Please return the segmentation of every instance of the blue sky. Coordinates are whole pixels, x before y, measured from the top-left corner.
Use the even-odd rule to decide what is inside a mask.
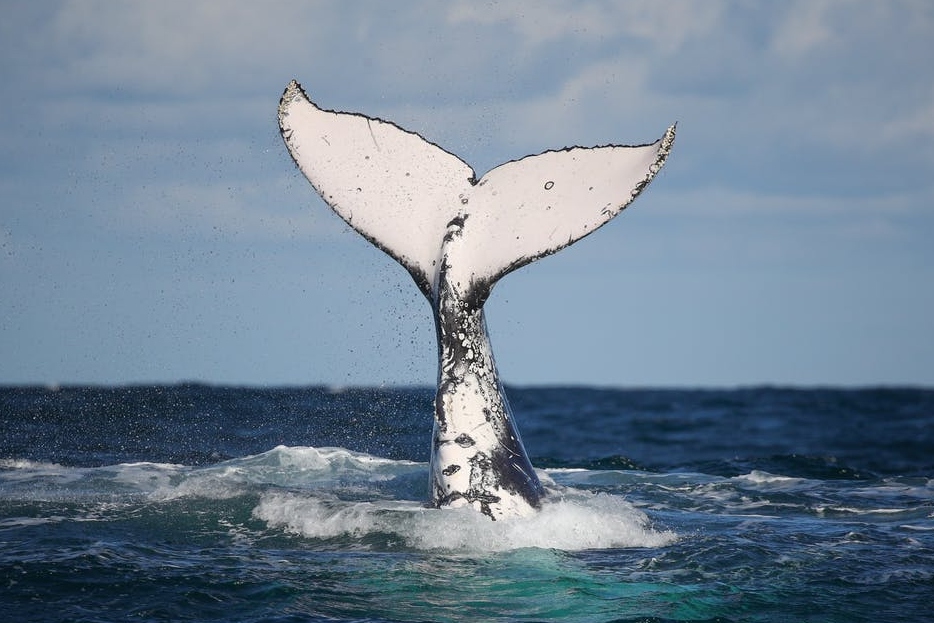
[[[567,383],[620,386],[673,386],[934,384],[934,6],[927,0],[742,2],[338,2],[6,2],[0,36],[0,383],[104,383],[197,381],[244,384],[434,384],[436,360],[430,310],[404,270],[341,223],[299,175],[277,134],[278,96],[294,76],[320,106],[388,118],[463,157],[479,174],[509,159],[561,146],[651,142],[678,120],[678,139],[667,166],[644,195],[607,227],[570,248],[507,276],[494,290],[486,313],[498,363],[507,384]]]

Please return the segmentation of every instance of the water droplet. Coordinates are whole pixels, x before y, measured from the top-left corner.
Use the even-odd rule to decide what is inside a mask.
[[[549,181],[545,183],[544,188],[546,190],[550,190],[553,188],[554,184],[554,182],[553,181]]]

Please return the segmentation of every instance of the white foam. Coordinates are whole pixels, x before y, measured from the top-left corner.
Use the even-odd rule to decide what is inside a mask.
[[[52,479],[62,482],[74,480],[80,477],[80,469],[65,467],[56,463],[38,462],[23,459],[1,459],[0,464],[0,480],[8,482],[27,481],[39,478]]]
[[[249,485],[240,470],[227,467],[220,467],[188,472],[181,478],[171,478],[164,480],[150,494],[153,499],[164,501],[190,497],[218,500],[229,499],[249,492]]]
[[[221,500],[247,495],[260,498],[252,514],[276,530],[283,530],[309,538],[350,540],[363,548],[375,542],[395,542],[414,549],[483,552],[533,548],[572,550],[662,546],[677,539],[674,533],[653,528],[646,514],[616,495],[591,493],[585,490],[556,484],[552,476],[568,477],[572,474],[538,472],[551,494],[540,511],[530,517],[494,522],[472,509],[428,509],[413,482],[427,481],[427,464],[386,459],[339,448],[277,447],[266,452],[202,467],[155,463],[131,463],[92,468],[69,468],[48,463],[4,462],[8,493],[20,499],[85,499],[102,495],[109,500],[138,502],[140,494],[155,502],[192,498]]]
[[[539,512],[532,516],[494,522],[472,509],[429,509],[415,502],[384,501],[352,502],[293,492],[271,492],[263,495],[252,514],[272,527],[315,539],[346,538],[358,539],[379,533],[394,535],[410,547],[423,550],[476,551],[501,551],[531,547],[571,550],[664,546],[677,539],[675,533],[653,529],[646,515],[617,496],[576,492],[547,501]]]
[[[341,448],[288,447],[280,445],[267,452],[231,460],[203,468],[189,468],[182,478],[172,478],[152,494],[159,499],[172,499],[182,497],[200,497],[212,499],[227,499],[272,486],[281,487],[298,487],[308,489],[328,489],[338,484],[345,488],[352,482],[368,483],[383,482],[413,470],[425,470],[424,464],[386,459]]]
[[[800,478],[779,475],[759,470],[752,470],[750,473],[737,476],[731,479],[732,481],[761,485],[776,486],[780,487],[793,486],[808,482],[807,480]]]
[[[32,461],[27,459],[0,459],[0,469],[7,469],[11,470],[20,469],[32,469],[61,468],[59,464]]]
[[[289,447],[280,445],[267,452],[229,462],[261,472],[264,477],[272,477],[280,484],[288,484],[296,480],[306,483],[310,480],[329,480],[338,477],[344,479],[355,476],[360,476],[370,479],[385,479],[393,477],[401,469],[419,464],[407,461],[392,460],[336,447]]]
[[[753,491],[765,494],[780,492],[800,493],[804,491],[815,489],[821,487],[822,481],[781,475],[753,469],[750,473],[727,479],[730,483],[734,485],[741,491]]]

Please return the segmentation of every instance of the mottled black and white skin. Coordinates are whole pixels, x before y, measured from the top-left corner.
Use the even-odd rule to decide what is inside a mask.
[[[296,81],[289,83],[279,104],[279,122],[283,138],[296,164],[327,204],[349,225],[407,269],[431,305],[436,323],[439,362],[430,471],[431,504],[438,507],[470,506],[494,520],[530,514],[540,507],[545,493],[521,441],[500,382],[489,341],[483,309],[495,283],[513,270],[554,253],[591,233],[616,216],[638,196],[664,164],[675,139],[674,125],[656,142],[639,146],[611,145],[590,148],[572,147],[529,156],[500,165],[478,179],[471,167],[447,151],[392,123],[358,114],[322,110],[311,101]]]

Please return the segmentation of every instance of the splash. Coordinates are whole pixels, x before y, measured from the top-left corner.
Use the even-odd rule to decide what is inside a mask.
[[[540,512],[530,517],[506,519],[494,522],[468,508],[437,510],[407,501],[350,502],[298,492],[273,492],[264,494],[252,514],[272,527],[313,539],[348,538],[363,542],[369,537],[380,535],[401,540],[409,547],[419,550],[440,550],[470,553],[503,551],[527,548],[546,548],[573,551],[591,549],[664,546],[678,540],[675,532],[655,530],[646,515],[620,497],[576,491],[546,501]]]
[[[265,525],[258,534],[288,533],[350,549],[408,548],[413,550],[476,553],[536,548],[575,551],[593,549],[664,546],[678,540],[676,533],[655,528],[647,515],[617,494],[594,493],[555,482],[546,471],[538,474],[550,492],[540,512],[528,517],[493,521],[469,508],[439,510],[424,506],[424,483],[428,464],[387,459],[345,449],[279,446],[263,453],[239,458],[204,467],[144,462],[89,468],[72,468],[53,464],[7,461],[0,472],[0,496],[21,500],[52,500],[77,504],[75,512],[86,518],[119,517],[151,504],[170,504],[172,508],[202,508],[202,500],[227,501],[221,506]]]

